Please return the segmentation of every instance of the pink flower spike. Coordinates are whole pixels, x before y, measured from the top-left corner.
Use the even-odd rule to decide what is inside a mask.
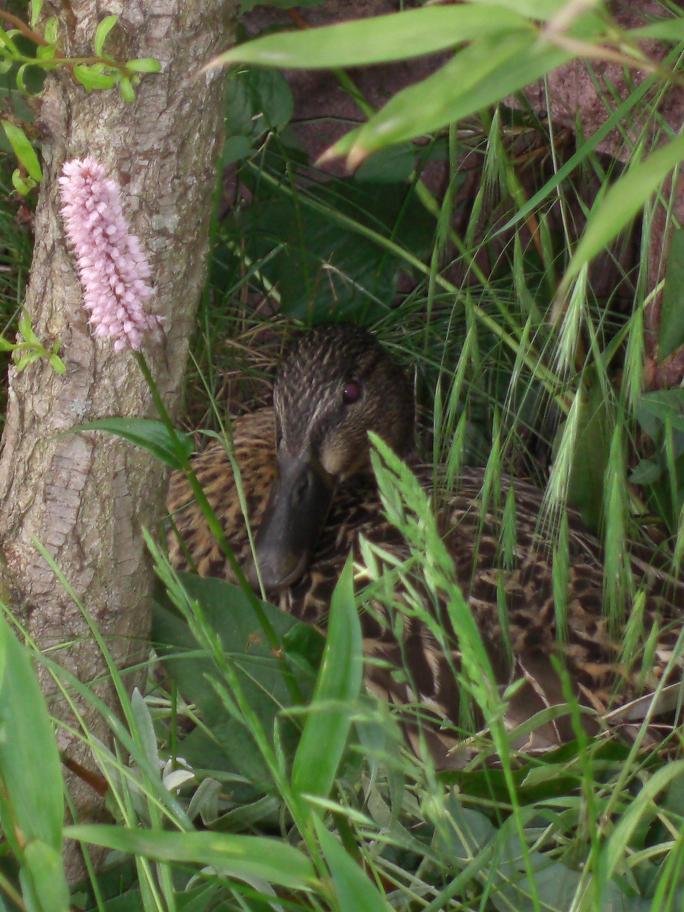
[[[158,334],[163,318],[145,312],[144,307],[154,293],[147,280],[151,274],[151,269],[138,238],[131,234],[123,211],[118,183],[107,177],[104,167],[92,157],[65,162],[59,179],[62,215],[68,240],[75,254],[79,276],[84,296],[83,304],[90,315],[89,320],[95,337],[107,337],[114,340],[114,350],[139,349],[146,333]]]

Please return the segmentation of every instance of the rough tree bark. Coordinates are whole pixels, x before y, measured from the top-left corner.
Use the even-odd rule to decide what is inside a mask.
[[[95,341],[89,330],[74,262],[65,245],[56,181],[64,160],[88,155],[99,159],[122,184],[124,209],[150,258],[157,292],[151,308],[165,317],[165,342],[147,353],[163,395],[172,408],[178,400],[191,328],[205,273],[208,228],[222,116],[222,71],[196,78],[199,67],[228,43],[235,0],[119,0],[102,7],[98,0],[73,0],[45,12],[59,15],[64,52],[69,55],[88,55],[97,23],[108,12],[122,17],[107,49],[119,59],[153,56],[162,62],[162,74],[143,77],[135,103],[124,104],[116,91],[86,93],[64,70],[47,81],[38,117],[45,175],[35,218],[35,250],[24,310],[40,339],[47,343],[59,338],[67,372],[59,377],[43,359],[19,373],[10,368],[8,409],[0,459],[0,538],[3,593],[42,650],[68,643],[51,655],[84,682],[104,674],[104,662],[82,616],[33,545],[34,537],[48,549],[107,639],[118,665],[125,666],[141,655],[149,628],[152,575],[140,532],[162,514],[164,478],[158,463],[139,450],[104,435],[67,433],[76,424],[106,416],[152,416],[150,394],[130,353],[115,354],[111,342]],[[92,813],[98,798],[86,785],[73,781],[74,797],[80,814]],[[92,767],[79,740],[61,731],[61,747],[76,761]],[[104,723],[91,712],[85,714],[90,730],[103,737]]]

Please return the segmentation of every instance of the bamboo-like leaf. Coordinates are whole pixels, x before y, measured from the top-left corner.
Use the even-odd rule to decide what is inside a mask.
[[[177,431],[172,434],[161,421],[136,418],[125,418],[111,417],[84,423],[72,429],[76,431],[103,431],[111,433],[147,450],[158,459],[173,468],[181,470],[194,449],[194,445],[190,435]]]
[[[533,35],[534,30],[529,20],[512,10],[497,6],[487,8],[470,5],[435,6],[393,14],[366,18],[302,31],[271,34],[235,47],[213,59],[208,66],[213,67],[237,63],[250,63],[262,66],[291,67],[300,69],[339,68],[375,64],[429,54],[452,47],[461,42],[495,34],[500,36],[508,32],[523,30]]]
[[[133,829],[108,825],[87,824],[65,827],[65,837],[85,843],[97,845],[123,852],[164,861],[215,866],[223,873],[240,878],[257,878],[293,889],[306,889],[311,887],[314,880],[314,869],[308,857],[282,840],[263,837],[206,832],[175,832]]]
[[[295,792],[326,797],[330,791],[344,750],[351,723],[351,710],[360,690],[362,679],[362,634],[353,592],[353,562],[349,557],[333,593],[326,644],[310,709],[295,756],[292,773],[292,785]]]
[[[445,66],[429,77],[397,94],[359,130],[354,146],[348,156],[350,166],[355,167],[368,155],[389,144],[402,142],[439,129],[507,96],[570,59],[573,55],[564,50],[539,42],[535,32],[519,30],[481,38],[458,53]]]

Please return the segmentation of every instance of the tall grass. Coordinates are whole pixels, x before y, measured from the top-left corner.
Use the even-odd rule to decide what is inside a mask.
[[[268,400],[268,379],[292,328],[338,318],[367,323],[413,375],[419,411],[419,446],[436,479],[432,504],[408,471],[379,443],[373,461],[388,514],[407,540],[406,561],[362,541],[363,568],[346,566],[332,602],[329,641],[266,604],[258,606],[281,644],[275,656],[249,598],[237,587],[172,571],[154,533],[147,537],[160,583],[144,692],[130,695],[124,673],[108,664],[121,707],[118,716],[104,706],[93,687],[73,679],[53,655],[41,657],[9,619],[0,629],[0,809],[6,848],[0,868],[0,909],[195,910],[555,910],[678,910],[684,899],[681,735],[670,726],[654,741],[650,715],[632,720],[630,738],[588,737],[577,720],[581,709],[569,693],[567,708],[546,710],[511,734],[502,725],[503,694],[495,687],[482,635],[461,595],[433,517],[467,464],[486,466],[483,500],[501,509],[503,556],[513,553],[516,502],[501,480],[505,474],[533,479],[545,494],[540,522],[551,542],[558,628],[567,635],[566,582],[570,567],[566,505],[575,504],[605,545],[605,613],[624,634],[624,661],[650,663],[657,631],[644,629],[643,598],[622,556],[627,539],[659,547],[661,564],[676,577],[684,545],[682,391],[643,392],[644,312],[654,291],[648,286],[648,235],[652,228],[651,203],[633,232],[614,237],[610,188],[625,171],[625,207],[635,207],[634,185],[657,187],[675,162],[665,158],[649,171],[637,170],[648,157],[641,137],[625,169],[595,152],[603,135],[624,127],[636,109],[657,125],[661,74],[652,74],[623,98],[594,74],[609,114],[598,135],[569,144],[556,123],[498,106],[466,114],[423,146],[377,153],[375,177],[332,178],[314,167],[292,141],[292,99],[283,77],[245,67],[229,77],[226,160],[252,199],[213,224],[211,277],[200,308],[188,388],[188,425],[231,439],[224,417]],[[446,629],[426,607],[426,593],[461,632],[462,663],[453,669],[464,697],[464,714],[446,731],[458,745],[461,769],[438,773],[422,743],[433,722],[424,706],[393,707],[373,700],[360,690],[361,647],[357,612],[380,604],[397,625],[413,611],[448,648]],[[70,700],[110,815],[108,824],[64,823],[60,812],[62,789],[50,723],[27,662],[29,656]],[[95,872],[69,898],[58,860],[64,838],[108,850],[109,869]],[[530,756],[512,745],[560,712],[569,713],[577,737],[559,750]],[[26,244],[3,208],[3,292],[8,303],[24,281]],[[104,745],[79,719],[78,699],[99,708],[112,740]],[[437,200],[423,181],[429,159],[443,159],[445,193]],[[398,724],[409,712],[417,728],[418,757],[405,744]],[[671,261],[665,286],[670,302],[681,301],[681,276]],[[465,165],[482,175],[470,198],[461,193]],[[396,600],[396,580],[403,580],[408,599]]]

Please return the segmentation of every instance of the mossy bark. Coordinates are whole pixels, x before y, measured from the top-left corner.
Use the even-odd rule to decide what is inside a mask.
[[[107,416],[154,416],[150,394],[131,353],[115,354],[111,343],[92,338],[73,258],[66,246],[59,208],[57,177],[65,160],[87,156],[98,158],[121,184],[125,213],[150,258],[156,290],[153,309],[164,316],[164,343],[150,346],[146,354],[165,400],[173,411],[178,402],[193,320],[206,273],[206,253],[223,111],[221,70],[198,76],[199,67],[229,43],[236,0],[138,0],[108,3],[106,13],[120,14],[119,23],[108,39],[107,51],[118,59],[156,57],[163,65],[161,74],[144,76],[133,104],[124,103],[116,90],[87,93],[64,69],[47,79],[37,118],[44,173],[35,219],[35,250],[24,309],[38,337],[48,346],[58,339],[67,372],[61,377],[42,359],[20,372],[10,368],[7,416],[0,459],[0,544],[3,562],[0,580],[5,597],[35,643],[82,681],[91,682],[106,675],[106,665],[81,612],[34,545],[37,540],[48,550],[105,638],[117,664],[125,668],[145,655],[150,619],[150,597],[153,578],[140,531],[157,523],[164,503],[165,473],[149,455],[102,433],[72,433],[79,423]],[[105,14],[97,0],[74,0],[43,11],[60,17],[62,50],[70,56],[91,54],[96,24]],[[71,759],[91,769],[93,762],[83,741],[63,728],[60,732],[61,747]],[[99,798],[89,787],[72,779],[72,794],[80,817],[96,814]],[[99,737],[106,737],[106,725],[97,713],[81,705],[86,728]],[[54,713],[66,718],[65,702],[54,699]],[[111,688],[101,684],[99,690],[115,706]]]

